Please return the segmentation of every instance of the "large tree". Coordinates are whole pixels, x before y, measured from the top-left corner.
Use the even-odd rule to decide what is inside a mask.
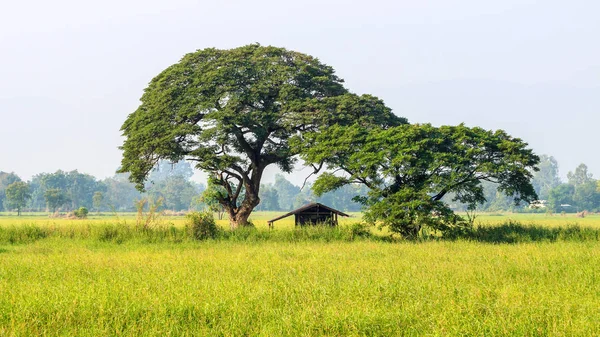
[[[452,226],[463,225],[462,219],[454,214],[443,201],[444,196],[452,194],[456,200],[473,207],[485,201],[482,181],[489,181],[497,184],[499,190],[513,197],[514,202],[525,201],[530,202],[538,198],[530,181],[539,159],[522,140],[510,136],[502,131],[489,131],[479,128],[470,128],[463,125],[436,127],[425,125],[406,125],[384,129],[374,127],[369,129],[357,124],[349,127],[333,126],[322,132],[305,134],[306,142],[312,145],[305,147],[302,156],[308,163],[315,165],[327,164],[331,171],[321,174],[313,186],[313,192],[320,194],[353,183],[366,185],[370,190],[367,197],[357,198],[369,207],[364,215],[367,220],[388,225],[391,230],[408,237],[415,237],[423,225],[442,230]]]
[[[11,184],[7,187],[5,192],[6,196],[6,201],[8,209],[17,209],[18,215],[19,217],[21,214],[21,210],[26,206],[29,199],[31,199],[31,190],[29,184],[22,181],[18,181]]]
[[[219,198],[228,215],[232,228],[248,224],[248,216],[260,202],[259,193],[262,175],[267,166],[275,164],[284,172],[292,171],[298,149],[289,145],[289,140],[301,133],[334,123],[347,124],[353,122],[401,125],[406,120],[394,116],[381,100],[368,95],[358,96],[350,93],[343,87],[343,80],[335,75],[333,68],[310,56],[281,48],[265,47],[255,44],[229,50],[205,49],[184,56],[182,60],[163,71],[151,81],[141,99],[141,104],[136,111],[129,115],[121,129],[124,137],[122,166],[119,172],[130,172],[132,181],[141,189],[150,171],[162,159],[177,162],[183,159],[194,160],[196,167],[209,173],[213,182],[226,190]]]
[[[48,209],[53,213],[58,209],[69,202],[70,200],[64,191],[58,188],[47,189],[44,193],[44,197],[46,201]]]

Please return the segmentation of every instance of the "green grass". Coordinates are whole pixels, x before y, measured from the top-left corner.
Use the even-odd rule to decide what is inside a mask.
[[[296,230],[284,223],[270,231],[257,224],[258,229],[235,232],[223,231],[217,239],[197,242],[187,236],[181,219],[172,219],[151,230],[136,229],[132,217],[121,217],[119,221],[103,218],[73,221],[30,218],[22,221],[0,216],[0,336],[334,336],[600,336],[600,285],[600,225],[589,220],[585,224],[569,221],[545,225],[533,221],[520,224],[501,216],[496,223],[486,223],[461,237],[410,242],[385,240],[386,235],[352,236],[352,227],[347,223],[338,229],[314,228]]]
[[[509,221],[530,225],[535,225],[547,227],[555,227],[571,225],[577,225],[587,227],[600,228],[600,215],[597,214],[589,215],[584,218],[577,217],[576,214],[567,214],[563,215],[559,214],[548,215],[544,214],[532,214],[506,213],[486,214],[484,213],[477,216],[476,223],[486,226],[500,224]]]

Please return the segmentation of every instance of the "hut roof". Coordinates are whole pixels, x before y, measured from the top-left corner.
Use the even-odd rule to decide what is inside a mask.
[[[320,203],[310,203],[283,215],[267,221],[269,223],[282,219],[295,214],[301,213],[305,211],[314,207],[322,208],[323,209],[337,214],[341,216],[349,217],[349,215],[344,213],[340,211],[324,205]]]

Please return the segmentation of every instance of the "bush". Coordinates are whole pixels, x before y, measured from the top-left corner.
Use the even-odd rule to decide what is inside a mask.
[[[192,212],[186,215],[188,221],[186,224],[186,232],[192,237],[197,240],[204,240],[216,237],[219,233],[219,229],[216,224],[212,212]]]
[[[80,208],[74,211],[73,213],[77,218],[82,219],[87,218],[88,213],[89,213],[88,209],[84,207],[80,207]]]
[[[350,235],[351,240],[352,240],[357,237],[363,238],[367,238],[371,237],[371,233],[369,229],[369,225],[362,223],[355,223],[351,225],[350,225],[348,229],[348,231]]]

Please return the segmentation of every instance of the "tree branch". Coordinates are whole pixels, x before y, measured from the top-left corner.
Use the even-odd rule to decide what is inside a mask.
[[[308,179],[313,175],[319,173],[319,172],[322,168],[324,164],[322,161],[319,165],[319,167],[315,167],[315,165],[311,164],[310,164],[313,168],[313,172],[308,175],[305,179],[301,188],[299,189],[302,191],[306,184]]]

